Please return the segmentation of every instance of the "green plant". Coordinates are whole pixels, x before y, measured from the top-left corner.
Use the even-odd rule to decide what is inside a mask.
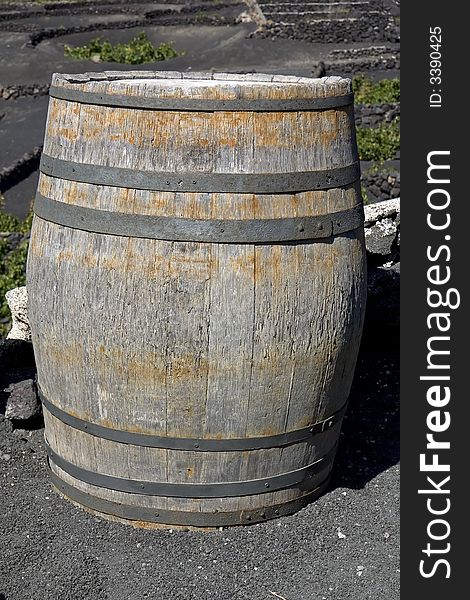
[[[400,147],[400,121],[397,119],[389,124],[383,123],[375,128],[370,128],[358,127],[356,131],[357,135],[357,141],[360,160],[375,161],[382,161],[394,158],[396,153]]]
[[[366,205],[370,203],[366,188],[361,182],[361,193],[363,204]]]
[[[396,103],[400,101],[400,81],[398,78],[390,79],[383,79],[375,83],[371,79],[362,75],[358,75],[353,78],[352,84],[355,97],[355,102],[361,104],[373,104]]]
[[[17,218],[12,215],[6,213],[0,212],[0,232],[6,232],[19,231],[20,222]]]
[[[182,55],[174,49],[171,43],[162,42],[159,46],[154,46],[147,36],[145,32],[141,32],[127,44],[120,43],[113,45],[107,40],[100,37],[94,38],[87,45],[74,47],[67,45],[63,46],[65,55],[76,59],[84,60],[95,59],[107,62],[115,62],[127,64],[139,64],[166,60]]]
[[[363,177],[375,176],[380,176],[386,178],[390,176],[396,178],[399,174],[399,169],[394,168],[384,164],[382,160],[378,162],[373,161],[368,165],[367,169],[362,171]]]
[[[27,254],[28,250],[28,241],[24,240],[15,248],[11,250],[5,237],[0,237],[0,319],[5,319],[10,317],[9,309],[5,297],[5,293],[11,289],[25,284],[26,274],[25,276]],[[22,222],[12,215],[0,212],[0,232],[5,233],[20,233],[25,234],[30,231],[32,218],[32,213]],[[0,336],[6,335],[10,327],[8,321],[6,324],[0,323]]]

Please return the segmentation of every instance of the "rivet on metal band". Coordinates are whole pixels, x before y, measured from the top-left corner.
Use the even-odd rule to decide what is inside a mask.
[[[364,216],[362,205],[342,211],[325,215],[274,219],[218,220],[142,215],[101,210],[59,202],[37,193],[34,206],[34,213],[42,219],[64,226],[89,232],[111,235],[172,241],[192,241],[196,242],[250,244],[275,243],[322,239],[359,228],[363,224]]]
[[[275,435],[257,437],[214,439],[188,438],[161,436],[114,429],[83,420],[64,411],[51,403],[39,389],[41,401],[48,412],[63,423],[69,426],[94,436],[124,444],[139,446],[198,452],[221,452],[246,451],[270,448],[280,448],[303,442],[314,442],[317,436],[340,422],[346,411],[346,404],[339,410],[327,418],[301,429]]]
[[[161,482],[127,479],[103,474],[88,470],[73,464],[58,455],[49,445],[46,440],[46,450],[50,461],[73,477],[88,484],[126,493],[157,496],[188,498],[218,498],[244,496],[267,493],[289,488],[310,489],[316,485],[311,483],[319,478],[321,482],[326,478],[337,449],[337,442],[328,453],[313,463],[296,470],[264,478],[241,481],[213,483],[179,483]]]
[[[295,500],[280,504],[272,505],[260,508],[226,512],[214,510],[213,512],[197,512],[170,510],[118,503],[85,493],[61,479],[54,471],[50,470],[49,474],[53,484],[58,491],[73,501],[89,509],[108,515],[131,521],[199,527],[218,527],[238,525],[245,525],[264,521],[294,513],[319,496],[324,492],[329,482],[329,477],[310,491]]]
[[[49,96],[59,99],[86,104],[115,107],[176,111],[215,112],[219,111],[252,112],[274,112],[313,111],[339,108],[353,104],[353,94],[349,93],[344,95],[320,98],[264,99],[247,99],[242,98],[221,100],[216,98],[212,99],[151,97],[135,96],[93,92],[56,86],[50,86]]]
[[[360,176],[360,165],[358,161],[346,166],[317,171],[286,173],[208,173],[199,172],[183,173],[151,171],[74,162],[51,157],[43,153],[41,157],[40,171],[49,176],[74,181],[100,185],[157,191],[197,192],[206,193],[259,193],[276,194],[308,191],[346,186],[358,180]]]

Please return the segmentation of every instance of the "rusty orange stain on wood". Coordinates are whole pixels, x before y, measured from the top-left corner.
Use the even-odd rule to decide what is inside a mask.
[[[58,402],[52,401],[52,405],[53,404],[68,414],[77,419],[81,419],[83,421],[87,421],[92,422],[92,417],[90,411],[79,411],[74,408],[69,406],[65,407],[62,406],[62,403]],[[60,428],[72,429],[72,433],[75,433],[76,429],[73,429],[71,425],[68,425],[56,417],[51,413],[47,409],[47,407],[43,407],[47,410],[47,419],[54,419],[55,427]]]
[[[236,137],[237,136],[235,136],[230,138],[224,137],[220,138],[217,140],[217,144],[221,146],[225,146],[233,148],[237,145],[238,141]]]
[[[291,269],[289,262],[293,258],[291,253],[288,254],[283,252],[283,247],[275,245],[269,248],[269,253],[265,251],[263,253],[257,252],[257,258],[255,262],[255,277],[256,281],[261,281],[270,278],[274,285],[278,285],[285,282]],[[294,258],[292,268],[295,268],[295,256]]]
[[[63,108],[64,104],[63,101],[56,100],[55,98],[50,98],[49,102],[48,115],[48,125],[52,126],[57,119],[57,116],[63,112]]]
[[[145,352],[138,359],[130,356],[125,348],[105,348],[100,344],[94,354],[88,351],[96,372],[109,373],[110,370],[120,373],[122,377],[130,381],[148,382],[152,385],[158,384],[164,388],[170,378],[173,385],[182,381],[198,380],[207,375],[209,367],[207,359],[190,354],[184,356],[176,357],[168,364],[164,363],[162,352]],[[194,408],[189,405],[185,410],[190,414]]]
[[[78,137],[77,134],[77,130],[74,128],[68,128],[64,126],[60,128],[54,129],[55,136],[64,138],[70,141],[76,141]]]
[[[56,263],[64,262],[68,262],[73,260],[74,258],[74,254],[70,251],[63,250],[58,252],[55,258]]]
[[[81,257],[81,259],[82,265],[91,268],[96,268],[98,264],[98,257],[92,254],[91,250],[90,252],[86,253],[84,253]]]
[[[83,345],[79,343],[70,344],[66,344],[62,341],[59,342],[55,337],[51,336],[51,337],[43,339],[41,343],[41,352],[44,360],[59,367],[64,367],[68,369],[77,365],[77,363],[83,363],[84,359],[84,354]]]
[[[203,375],[208,373],[209,367],[209,362],[206,358],[200,357],[196,358],[194,354],[190,354],[186,355],[180,356],[173,358],[168,367],[168,377],[176,380],[187,379],[199,379]]]
[[[249,252],[244,252],[237,256],[229,258],[229,263],[232,267],[235,272],[241,272],[245,273],[249,275],[254,275],[255,263],[255,250]]]
[[[39,217],[34,216],[33,220],[33,224],[30,237],[29,244],[29,248],[28,252],[31,257],[40,258],[44,257],[47,246],[41,234],[41,227],[38,223]]]

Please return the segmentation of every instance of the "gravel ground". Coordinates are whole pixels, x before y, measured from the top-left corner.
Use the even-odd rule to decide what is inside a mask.
[[[361,354],[330,490],[321,498],[295,515],[257,525],[215,531],[143,530],[102,520],[79,509],[53,492],[48,480],[42,429],[33,431],[13,430],[6,420],[0,424],[0,474],[3,491],[0,503],[0,600],[126,600],[143,598],[217,600],[237,599],[262,600],[277,598],[288,600],[370,600],[399,598],[398,465],[397,360],[393,352],[376,349]]]

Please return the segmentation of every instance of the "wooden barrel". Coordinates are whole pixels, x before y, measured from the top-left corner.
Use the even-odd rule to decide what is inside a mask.
[[[350,80],[337,77],[318,79],[276,76],[142,71],[54,76],[28,262],[29,310],[46,426],[46,438],[53,484],[67,497],[99,513],[140,524],[159,523],[210,527],[252,523],[295,511],[320,494],[328,483],[358,351],[365,303],[365,257],[362,210]]]

